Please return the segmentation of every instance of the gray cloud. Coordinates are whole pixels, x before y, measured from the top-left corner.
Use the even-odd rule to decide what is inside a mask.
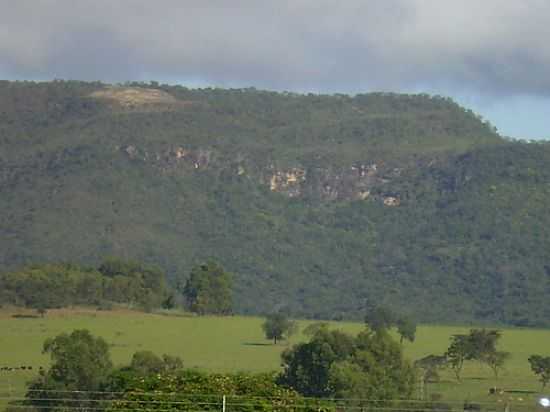
[[[283,89],[335,91],[431,89],[473,91],[495,96],[527,95],[550,96],[550,24],[550,3],[546,0],[353,0],[339,1],[311,0],[245,1],[165,0],[161,1],[139,0],[0,0],[0,78],[65,78],[112,81],[166,79],[183,82],[190,79],[225,86],[252,86]]]

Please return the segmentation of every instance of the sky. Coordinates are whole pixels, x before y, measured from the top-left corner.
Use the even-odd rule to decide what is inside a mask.
[[[110,83],[153,80],[190,86],[244,87],[322,93],[361,93],[373,91],[424,92],[449,96],[487,118],[506,137],[550,140],[550,0],[157,0],[0,0],[0,78],[11,80],[45,80],[56,79],[99,80]]]

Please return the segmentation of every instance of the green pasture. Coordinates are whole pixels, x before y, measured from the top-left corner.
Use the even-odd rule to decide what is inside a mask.
[[[173,316],[125,311],[106,312],[89,310],[49,312],[45,318],[13,318],[11,313],[0,313],[0,367],[33,366],[32,371],[0,371],[0,391],[2,398],[24,394],[25,382],[32,378],[39,368],[48,366],[48,358],[41,354],[42,343],[47,338],[79,328],[86,328],[110,342],[113,361],[118,365],[128,363],[133,353],[139,350],[151,350],[159,354],[179,355],[187,366],[213,371],[258,371],[277,370],[280,366],[279,355],[286,347],[306,338],[301,334],[294,335],[289,341],[274,345],[263,337],[261,327],[262,319],[250,317],[207,317]],[[496,385],[506,392],[499,395],[488,395],[489,388],[495,385],[490,370],[475,363],[465,365],[462,383],[457,383],[450,372],[443,371],[440,383],[429,384],[427,390],[428,396],[442,397],[443,402],[462,401],[466,399],[481,402],[493,402],[521,404],[531,404],[536,394],[540,389],[540,385],[530,370],[527,359],[530,354],[550,355],[550,330],[520,329],[502,329],[503,333],[500,349],[511,352],[512,356]],[[469,328],[452,326],[419,326],[416,341],[412,344],[405,341],[404,348],[407,358],[415,360],[429,354],[441,354],[447,348],[451,334],[467,332]],[[332,326],[353,333],[360,331],[363,327],[360,323],[331,322]],[[299,321],[301,329],[310,321]]]

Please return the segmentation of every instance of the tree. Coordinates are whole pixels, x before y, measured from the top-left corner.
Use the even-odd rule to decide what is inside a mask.
[[[422,400],[425,396],[427,391],[427,384],[430,382],[439,381],[439,371],[447,366],[447,357],[444,355],[434,355],[432,354],[420,359],[416,361],[414,365],[420,370],[420,375],[422,387]]]
[[[468,337],[471,351],[469,358],[485,364],[492,370],[496,380],[498,380],[499,371],[503,369],[505,363],[511,355],[507,352],[497,350],[497,346],[498,342],[502,336],[501,332],[497,330],[477,329],[472,329]]]
[[[111,300],[117,301],[133,303],[138,305],[147,311],[151,311],[154,307],[160,307],[166,300],[169,295],[166,283],[166,276],[160,269],[155,266],[148,265],[135,261],[116,258],[108,258],[103,261],[98,270],[106,279],[105,297]]]
[[[476,360],[482,363],[487,363],[487,358],[496,351],[497,344],[502,335],[500,331],[496,330],[489,330],[482,328],[484,329],[471,329],[468,336],[470,352],[470,359]]]
[[[542,389],[543,391],[547,384],[550,380],[550,356],[544,357],[540,355],[531,355],[528,359],[529,363],[534,374],[538,376],[539,380],[542,384]]]
[[[39,305],[41,306],[37,306],[36,310],[39,315],[40,315],[43,319],[47,312],[47,308],[43,306]]]
[[[326,397],[331,395],[332,391],[329,383],[330,369],[334,362],[346,360],[355,351],[355,341],[353,337],[337,330],[320,329],[308,342],[298,344],[284,351],[281,356],[284,370],[280,376],[279,382],[294,389],[305,396],[318,397]]]
[[[133,354],[129,369],[141,375],[147,375],[179,370],[183,368],[183,361],[178,357],[172,356],[165,354],[161,358],[152,352],[147,350],[145,351],[139,351]]]
[[[450,365],[459,381],[460,381],[460,374],[465,360],[476,360],[487,365],[493,372],[497,380],[499,371],[503,368],[504,364],[509,357],[509,353],[497,350],[497,344],[502,335],[500,331],[496,330],[476,329],[471,329],[468,335],[453,335],[451,339],[452,341],[446,353]]]
[[[312,323],[305,328],[303,329],[302,333],[307,336],[313,336],[321,330],[324,329],[328,329],[329,325],[327,322],[314,322],[316,323]]]
[[[485,354],[483,358],[484,363],[492,370],[496,381],[498,380],[499,374],[502,369],[503,369],[506,362],[510,357],[510,353],[508,352],[495,350]]]
[[[283,353],[282,357],[284,370],[280,377],[280,382],[293,388],[305,396],[322,397],[342,397],[384,399],[406,398],[411,395],[414,384],[414,372],[411,366],[403,359],[401,347],[398,343],[392,340],[389,334],[382,330],[377,332],[365,331],[355,337],[339,331],[321,328],[308,342],[298,344]]]
[[[400,343],[402,344],[404,339],[408,340],[413,343],[415,339],[417,325],[412,319],[405,317],[400,317],[396,323],[397,327],[397,331],[400,336]]]
[[[207,262],[193,268],[183,290],[183,294],[187,302],[188,310],[202,315],[207,314],[217,314],[226,315],[232,313],[232,277],[221,266],[214,262]]]
[[[376,332],[384,329],[386,330],[391,328],[396,322],[396,317],[394,313],[388,308],[381,306],[377,306],[367,311],[365,318],[365,322],[370,328],[372,330]]]
[[[446,367],[448,361],[446,355],[434,355],[432,354],[420,359],[415,362],[415,366],[423,370],[424,381],[437,381],[439,378],[438,371]]]
[[[278,312],[280,313],[276,313],[268,315],[266,319],[262,325],[265,335],[267,339],[273,339],[275,345],[278,342],[276,341],[287,338],[296,332],[297,323],[289,319],[285,314]]]
[[[130,369],[142,375],[147,375],[153,373],[160,373],[164,368],[164,364],[162,359],[156,355],[151,351],[137,351],[132,357],[130,365]]]
[[[460,375],[465,361],[471,358],[472,349],[471,351],[469,336],[467,335],[458,334],[451,337],[451,343],[448,349],[445,354],[448,360],[449,365],[455,374],[457,380],[460,381],[461,379]]]
[[[45,404],[40,399],[51,399],[57,397],[66,398],[68,392],[77,391],[97,391],[111,370],[112,366],[108,345],[102,337],[94,337],[88,330],[75,330],[70,334],[62,333],[54,338],[47,339],[43,345],[43,353],[51,355],[51,368],[46,372],[42,372],[29,386],[29,391],[26,395],[37,408],[43,407],[47,409],[53,405],[61,405],[62,401],[52,401]],[[69,405],[74,407],[78,398],[70,401]]]
[[[177,371],[183,369],[183,362],[180,357],[163,354],[162,358],[163,360],[164,366],[164,370],[169,372],[172,371]]]
[[[415,373],[411,365],[404,359],[401,345],[392,339],[389,333],[384,330],[378,332],[364,331],[358,334],[355,340],[356,344],[356,350],[348,361],[354,366],[351,371],[360,372],[364,377],[354,380],[335,380],[332,372],[330,381],[335,390],[332,396],[368,399],[409,399],[415,386]]]

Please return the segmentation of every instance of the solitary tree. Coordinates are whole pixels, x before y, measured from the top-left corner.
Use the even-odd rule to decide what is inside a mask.
[[[545,357],[538,355],[532,355],[528,358],[529,364],[530,362],[531,369],[539,378],[539,379],[542,384],[542,389],[543,391],[547,384],[550,380],[550,356]]]
[[[410,340],[409,341],[414,343],[416,332],[416,328],[417,328],[416,324],[412,319],[405,317],[400,317],[396,322],[397,327],[397,331],[400,336],[400,343],[402,344],[404,339]]]
[[[266,319],[262,325],[265,335],[267,339],[273,339],[275,345],[277,341],[286,338],[290,336],[295,332],[296,328],[296,323],[293,321],[287,318],[287,316],[282,313],[276,313],[268,315]]]

